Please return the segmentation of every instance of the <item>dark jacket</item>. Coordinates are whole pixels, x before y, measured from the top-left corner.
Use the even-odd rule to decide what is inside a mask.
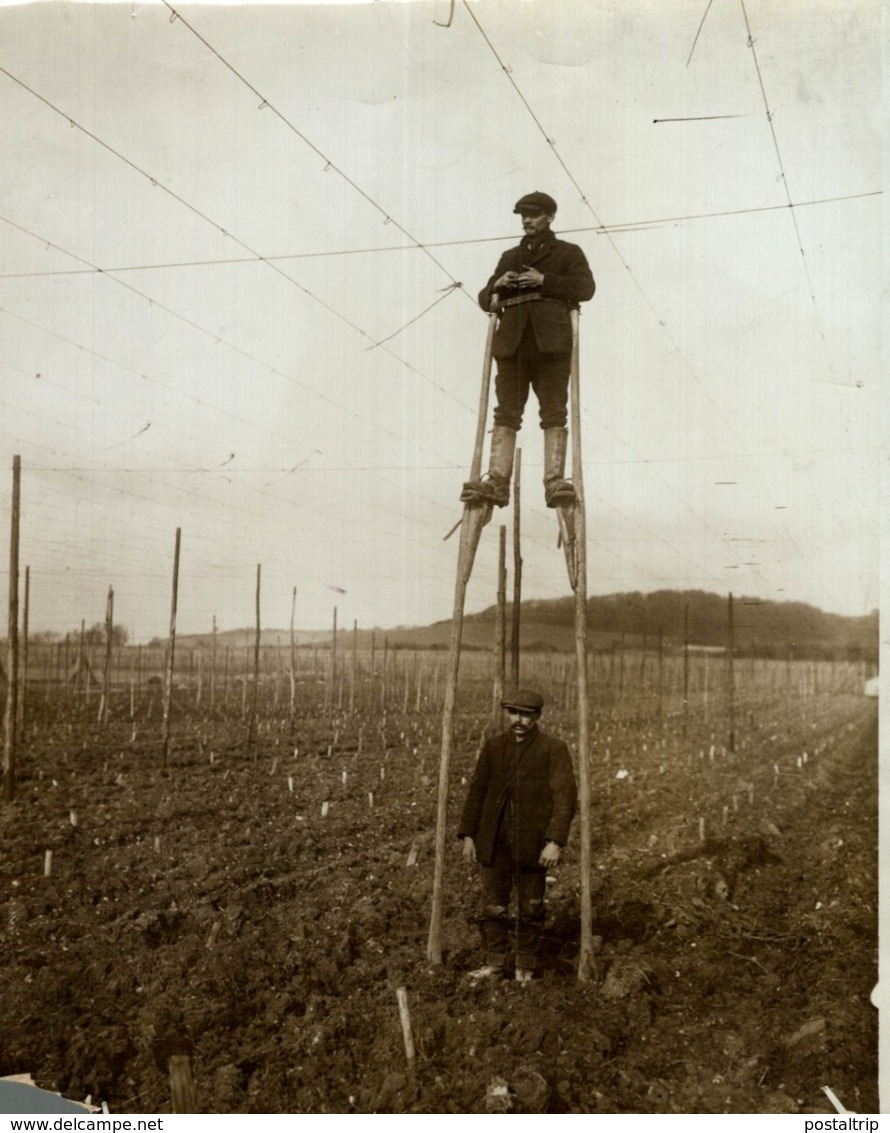
[[[520,272],[527,267],[533,267],[545,275],[538,299],[506,307],[502,311],[493,341],[493,355],[495,359],[510,357],[518,351],[527,324],[531,321],[540,353],[569,356],[572,348],[570,309],[592,298],[595,290],[595,283],[583,251],[578,246],[557,239],[550,230],[536,242],[534,252],[527,238],[501,256],[494,273],[479,295],[480,306],[486,311],[492,310],[493,283],[506,271]],[[508,289],[497,292],[500,301],[516,296],[518,292]]]
[[[510,731],[487,740],[479,756],[469,789],[459,828],[458,837],[472,836],[476,845],[477,860],[484,865],[492,863],[497,837],[506,837],[510,842],[514,858],[522,866],[537,865],[541,850],[549,840],[565,845],[576,806],[577,790],[569,752],[563,741],[537,730],[528,742],[518,744]]]

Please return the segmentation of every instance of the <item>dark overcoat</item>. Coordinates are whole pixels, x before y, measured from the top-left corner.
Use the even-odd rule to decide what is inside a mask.
[[[550,230],[533,245],[527,238],[501,256],[494,273],[479,295],[479,302],[484,311],[491,311],[494,282],[506,271],[521,272],[529,266],[543,273],[544,279],[536,299],[505,307],[501,313],[493,342],[493,355],[496,359],[510,357],[517,352],[528,322],[533,326],[539,352],[552,355],[570,355],[572,348],[570,310],[593,297],[595,283],[584,253],[578,246],[558,239]],[[518,296],[520,292],[508,289],[497,292],[500,301]]]
[[[521,866],[537,865],[541,850],[549,840],[565,846],[576,807],[577,789],[570,756],[566,743],[537,729],[527,744],[518,744],[510,731],[494,737],[483,745],[470,785],[459,827],[458,837],[470,836],[475,840],[477,859],[483,866],[491,864],[498,835],[508,838],[515,861]]]

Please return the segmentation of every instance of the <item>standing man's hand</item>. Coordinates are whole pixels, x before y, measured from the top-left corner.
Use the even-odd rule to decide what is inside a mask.
[[[555,866],[559,863],[560,853],[560,846],[555,842],[550,841],[545,845],[539,857],[539,864],[546,867]]]
[[[475,843],[473,838],[469,836],[465,836],[463,840],[463,856],[465,860],[471,863],[476,863],[477,859]]]

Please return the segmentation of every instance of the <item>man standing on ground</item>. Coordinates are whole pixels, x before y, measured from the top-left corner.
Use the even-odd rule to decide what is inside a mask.
[[[571,310],[593,297],[595,284],[585,256],[580,247],[557,239],[550,227],[558,208],[554,199],[538,190],[521,198],[512,210],[520,215],[525,235],[518,247],[505,251],[488,283],[479,294],[479,303],[485,311],[499,310],[500,316],[493,342],[493,357],[497,362],[496,399],[488,476],[465,483],[460,499],[466,503],[492,503],[502,507],[508,502],[517,432],[520,428],[530,386],[534,388],[539,403],[540,423],[544,433],[544,468],[545,499],[548,507],[567,505],[576,500],[572,484],[564,479],[567,444],[567,404],[572,352]]]
[[[505,975],[511,940],[511,920],[508,913],[512,891],[516,893],[515,976],[520,983],[530,982],[537,968],[545,913],[544,900],[547,868],[558,864],[562,847],[566,844],[577,801],[577,790],[569,752],[564,742],[540,731],[538,725],[544,702],[539,692],[519,689],[501,703],[509,718],[509,730],[487,741],[479,757],[468,792],[458,833],[466,860],[481,864],[482,905],[478,919],[485,951],[484,966],[471,974],[474,980]]]

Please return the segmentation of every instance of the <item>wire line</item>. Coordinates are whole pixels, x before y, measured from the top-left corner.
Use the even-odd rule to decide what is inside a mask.
[[[829,370],[834,378],[834,369],[815,293],[809,266],[792,200],[784,164],[775,129],[772,110],[769,103],[744,0],[740,0],[747,36],[747,44],[750,49],[772,141],[790,214],[816,320],[818,331],[824,347]]]
[[[415,251],[415,245],[410,244],[296,253],[282,253],[264,256],[261,262],[254,256],[148,263],[143,264],[27,272],[0,273],[0,279],[6,279],[122,273],[138,271],[163,270],[195,267],[236,265],[285,260],[327,258],[411,251]],[[796,202],[789,204],[767,205],[692,214],[683,214],[591,226],[553,229],[556,235],[568,235],[584,233],[606,234],[610,232],[626,233],[646,230],[653,227],[690,221],[731,217],[864,199],[883,195],[883,189],[866,192]],[[426,247],[448,247],[469,246],[493,243],[516,242],[515,234],[500,236],[467,238],[459,240],[427,242]]]
[[[364,338],[374,342],[373,336],[285,272],[274,263],[227,230],[221,225],[100,138],[0,65],[0,72],[89,138],[173,199],[250,254],[257,261],[265,264],[278,275]],[[474,411],[443,387],[433,381],[395,353],[385,347],[385,352],[469,411]],[[102,274],[108,274],[107,270],[94,265],[89,265]],[[48,242],[47,246],[56,247]]]
[[[363,189],[284,115],[202,35],[166,0],[161,0],[175,18],[179,20],[211,53],[214,57],[257,97],[261,99],[260,109],[268,109],[277,118],[325,163],[325,171],[333,171],[342,179],[384,218],[385,223],[391,224],[412,242],[413,247],[422,252],[443,272],[447,275],[452,284],[460,286],[448,270],[429,250],[395,219],[372,197]]]

